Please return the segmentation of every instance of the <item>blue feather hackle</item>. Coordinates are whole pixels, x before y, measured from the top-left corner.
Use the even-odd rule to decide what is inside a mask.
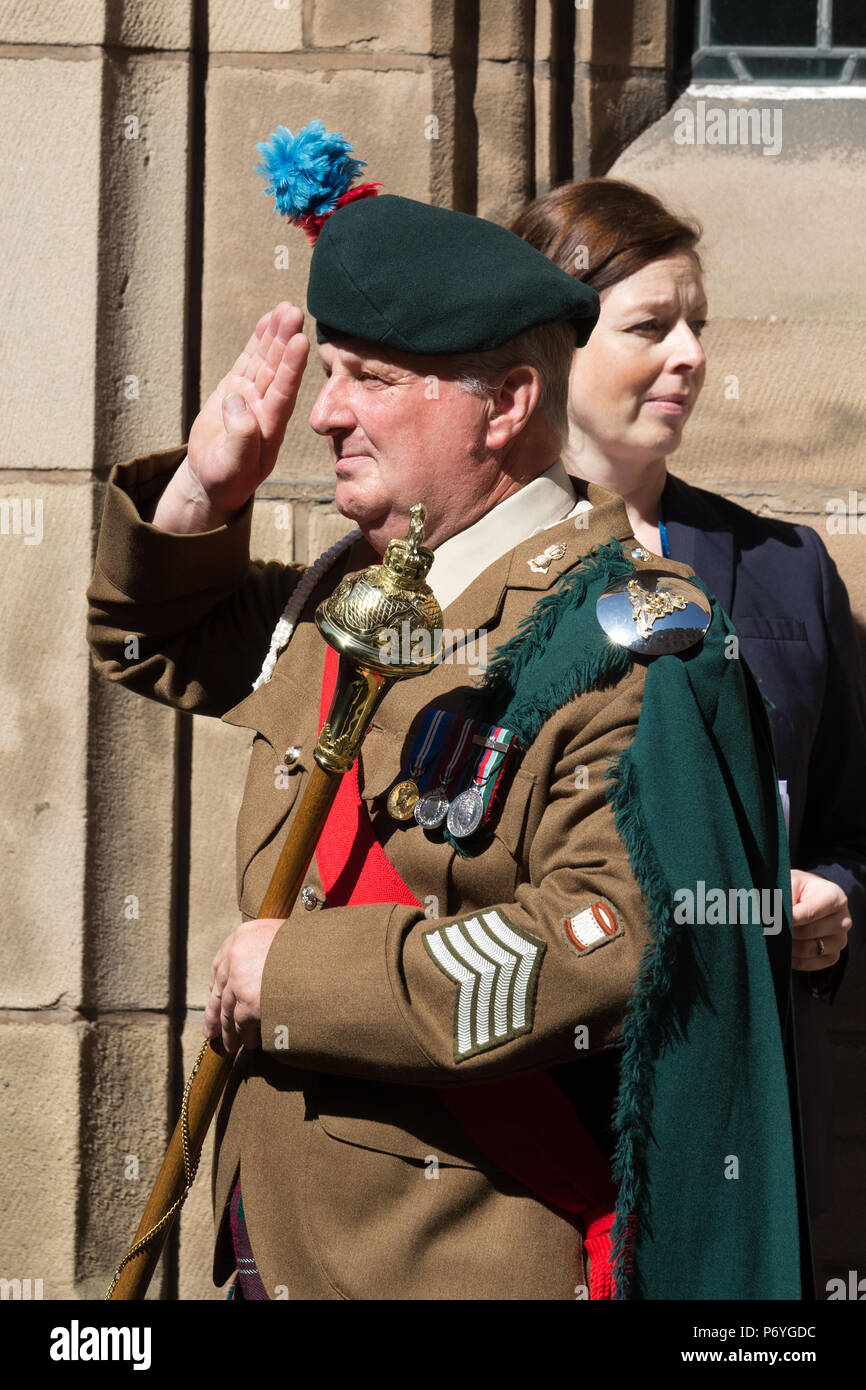
[[[332,212],[365,165],[365,161],[354,159],[352,145],[340,134],[327,132],[321,120],[314,120],[295,135],[286,127],[278,126],[268,141],[257,142],[256,147],[264,160],[254,170],[267,181],[264,193],[275,197],[275,210],[295,221],[309,215],[318,216]]]

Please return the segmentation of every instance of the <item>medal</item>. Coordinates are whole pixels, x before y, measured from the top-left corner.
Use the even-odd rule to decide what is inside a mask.
[[[447,829],[456,838],[462,838],[472,834],[480,823],[484,813],[484,799],[478,787],[473,785],[460,793],[450,804],[447,815]]]
[[[463,781],[470,783],[454,797],[448,810],[447,831],[457,840],[473,835],[480,825],[488,821],[495,794],[501,784],[506,762],[514,744],[514,734],[501,725],[475,725],[477,731],[473,735],[473,743],[481,748],[480,758],[468,768]]]
[[[445,819],[449,809],[449,800],[441,787],[420,797],[414,807],[414,817],[417,823],[426,829],[438,827]]]
[[[410,820],[419,798],[419,789],[414,779],[410,777],[396,784],[389,792],[386,803],[389,814],[394,818],[400,821]]]

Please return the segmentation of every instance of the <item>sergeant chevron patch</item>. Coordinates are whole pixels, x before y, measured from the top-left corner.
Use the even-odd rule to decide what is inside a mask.
[[[510,921],[499,911],[489,909],[423,935],[424,946],[439,969],[458,986],[454,1017],[454,1058],[458,1062],[532,1031],[537,980],[546,945]]]

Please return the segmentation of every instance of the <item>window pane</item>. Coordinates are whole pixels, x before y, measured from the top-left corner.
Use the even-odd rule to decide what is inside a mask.
[[[712,44],[748,45],[813,46],[816,40],[817,0],[760,0],[759,5],[753,0],[711,0],[710,40]],[[862,10],[863,0],[846,0],[850,6]]]
[[[695,82],[717,82],[730,83],[738,80],[726,58],[718,56],[704,58],[692,64],[691,80]]]
[[[758,83],[774,82],[789,83],[805,82],[822,85],[838,82],[844,63],[843,59],[767,58],[748,57],[744,61],[752,81]],[[727,60],[720,56],[703,58],[692,66],[692,81],[700,83],[708,82],[737,83],[747,92],[749,83],[734,74]],[[853,83],[860,84],[866,80],[866,60],[862,60],[852,78]]]
[[[841,46],[866,47],[866,3],[862,0],[834,0],[833,11],[833,44]]]

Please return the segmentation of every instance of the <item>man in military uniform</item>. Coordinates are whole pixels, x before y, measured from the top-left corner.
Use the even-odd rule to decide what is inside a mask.
[[[121,464],[110,478],[91,597],[90,638],[102,674],[152,698],[252,729],[256,735],[238,830],[238,896],[243,919],[215,956],[204,1028],[233,1051],[243,1044],[219,1118],[214,1177],[217,1282],[239,1267],[237,1297],[551,1299],[600,1296],[617,1186],[620,1260],[617,1297],[800,1297],[796,1180],[784,1057],[785,942],[752,925],[697,929],[692,945],[672,936],[671,891],[718,874],[744,890],[786,882],[766,732],[740,663],[723,659],[724,617],[694,625],[702,597],[685,566],[652,557],[634,541],[621,500],[592,485],[578,491],[559,461],[570,356],[595,322],[595,295],[492,223],[384,196],[346,206],[328,221],[314,251],[308,295],[325,379],[309,420],[331,449],[338,507],[361,534],[317,571],[248,559],[252,496],[274,465],[308,355],[300,311],[285,302],[266,315],[195,421],[187,446]],[[256,916],[307,780],[334,673],[312,615],[344,576],[376,561],[423,501],[431,574],[450,646],[430,675],[394,684],[374,715],[354,779],[347,773],[301,897],[285,922]],[[596,615],[619,589],[648,641],[636,656],[607,638]],[[741,1232],[766,1216],[766,1261],[741,1262]],[[493,657],[486,684],[463,658],[481,632]],[[276,624],[287,606],[291,616],[253,693]],[[685,1169],[674,1144],[677,1124],[693,1145]],[[128,633],[140,634],[138,661],[123,656]],[[642,607],[626,589],[637,578],[648,595]],[[739,1184],[724,1168],[739,1153]]]

